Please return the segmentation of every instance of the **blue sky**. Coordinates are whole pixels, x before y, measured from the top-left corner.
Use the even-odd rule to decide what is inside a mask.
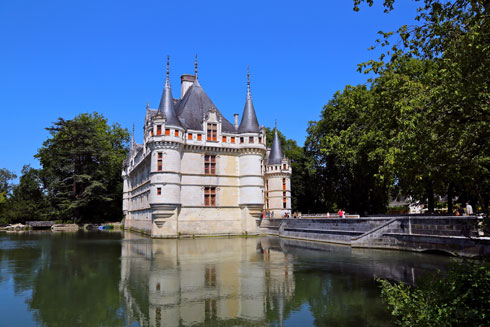
[[[1,1],[0,8],[0,125],[2,132],[0,166],[19,173],[23,164],[40,165],[33,157],[48,135],[44,128],[50,126],[59,117],[69,119],[80,113],[96,111],[129,129],[135,122],[137,142],[141,141],[146,102],[154,109],[158,106],[164,82],[165,56],[171,55],[171,81],[174,97],[180,96],[180,75],[194,73],[194,55],[198,54],[200,83],[217,107],[232,122],[234,112],[241,115],[245,102],[247,65],[250,65],[252,96],[260,125],[273,126],[275,118],[282,133],[303,145],[309,121],[317,119],[323,106],[336,91],[348,84],[363,84],[367,77],[356,72],[357,64],[374,57],[376,53],[366,49],[373,44],[379,30],[387,31],[396,29],[401,24],[414,22],[416,3],[406,0],[397,2],[395,12],[384,14],[380,4],[370,8],[362,6],[360,12],[354,13],[352,0],[322,1],[107,1],[36,1]]]

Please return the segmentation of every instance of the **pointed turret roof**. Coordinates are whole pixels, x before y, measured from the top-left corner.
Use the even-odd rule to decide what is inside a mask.
[[[166,80],[163,92],[158,110],[160,113],[166,117],[166,124],[171,126],[182,127],[182,125],[176,114],[174,106],[173,98],[169,78],[169,57],[167,57],[167,65]]]
[[[248,69],[247,74],[247,92],[246,103],[243,112],[241,122],[238,128],[238,133],[259,133],[260,129],[254,108],[251,96],[250,87],[250,75]]]
[[[271,149],[269,154],[268,161],[268,165],[276,164],[280,164],[283,158],[284,157],[280,140],[278,136],[277,129],[277,127],[275,127],[275,133]]]

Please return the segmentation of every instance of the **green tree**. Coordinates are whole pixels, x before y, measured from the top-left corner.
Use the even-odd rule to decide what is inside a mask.
[[[19,180],[19,184],[13,186],[12,195],[9,200],[9,209],[7,215],[10,223],[25,223],[26,220],[44,220],[48,217],[49,210],[47,198],[42,189],[42,183],[39,175],[40,171],[29,166],[30,165],[25,165],[22,170],[22,175]]]
[[[43,147],[38,152],[35,157],[39,159],[42,166],[41,176],[53,209],[51,216],[57,219],[72,219],[77,222],[104,221],[102,220],[119,219],[122,215],[121,207],[122,195],[122,180],[120,174],[120,170],[128,149],[129,133],[117,124],[109,126],[106,118],[96,113],[90,114],[77,115],[72,121],[61,118],[46,130],[50,131],[51,137],[43,143]]]
[[[376,94],[364,86],[347,86],[343,92],[337,92],[322,110],[320,120],[309,124],[307,139],[305,143],[305,151],[312,161],[314,166],[314,174],[322,181],[321,198],[325,210],[331,211],[341,207],[350,212],[355,212],[360,214],[384,212],[388,203],[388,195],[389,187],[392,183],[390,175],[386,175],[379,169],[384,163],[387,142],[384,130],[377,127],[375,115]]]
[[[11,181],[18,177],[12,172],[7,169],[3,168],[0,171],[0,224],[8,224],[9,222],[6,216],[8,209],[8,198],[11,193],[12,187]]]
[[[380,33],[383,37],[375,42],[385,50],[379,58],[359,65],[359,70],[367,73],[374,72],[377,76],[373,83],[377,84],[383,79],[388,93],[410,95],[405,97],[388,97],[387,102],[400,117],[398,126],[403,128],[393,138],[390,153],[395,165],[394,170],[405,192],[414,194],[419,199],[428,198],[429,209],[433,208],[433,193],[447,194],[450,200],[454,194],[462,201],[477,203],[488,213],[490,189],[490,9],[490,1],[466,0],[445,1],[435,0],[421,0],[416,19],[417,24],[411,26],[403,25],[396,32]],[[394,9],[395,0],[385,0],[383,4],[388,12]],[[374,0],[354,0],[355,10],[359,10],[359,3],[364,2],[371,6]],[[399,70],[404,66],[416,74],[406,74],[407,70]],[[405,79],[405,83],[398,84],[392,82]],[[410,151],[413,158],[406,158]]]

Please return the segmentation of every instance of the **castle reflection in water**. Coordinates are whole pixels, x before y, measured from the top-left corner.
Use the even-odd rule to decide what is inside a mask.
[[[379,297],[379,289],[374,280],[374,275],[411,284],[424,272],[440,269],[447,265],[448,258],[395,251],[353,249],[349,247],[284,239],[273,237],[246,238],[150,239],[136,234],[126,233],[122,242],[120,291],[126,304],[126,321],[141,326],[280,326],[295,313],[300,319],[311,318],[310,324],[339,323],[348,326],[364,325],[391,326],[389,315]],[[301,309],[307,306],[306,313]]]
[[[278,316],[282,316],[283,301],[293,296],[295,284],[292,275],[292,264],[288,262],[288,255],[282,252],[271,250],[274,239],[262,238],[219,239],[215,238],[206,238],[191,240],[149,240],[138,235],[127,233],[122,245],[121,270],[121,291],[127,304],[128,321],[137,320],[140,325],[161,326],[188,326],[211,321],[223,321],[230,320],[240,325],[248,324],[259,325],[265,322],[267,307],[274,310],[275,305],[279,307]]]

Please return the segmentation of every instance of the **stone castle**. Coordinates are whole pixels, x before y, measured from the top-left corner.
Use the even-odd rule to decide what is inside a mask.
[[[195,65],[195,75],[181,75],[181,99],[173,99],[169,78],[169,64],[167,59],[166,80],[158,109],[152,109],[147,105],[145,118],[143,144],[135,143],[133,132],[130,150],[122,169],[123,185],[123,208],[125,228],[141,231],[154,237],[170,238],[185,235],[235,235],[256,233],[257,221],[264,214],[280,217],[291,213],[291,195],[290,178],[292,173],[289,160],[284,157],[276,128],[271,149],[267,148],[265,127],[259,125],[251,98],[249,74],[247,74],[247,92],[245,105],[240,124],[238,114],[234,118],[234,124],[230,123],[215,106],[200,84],[197,72],[197,59]]]

